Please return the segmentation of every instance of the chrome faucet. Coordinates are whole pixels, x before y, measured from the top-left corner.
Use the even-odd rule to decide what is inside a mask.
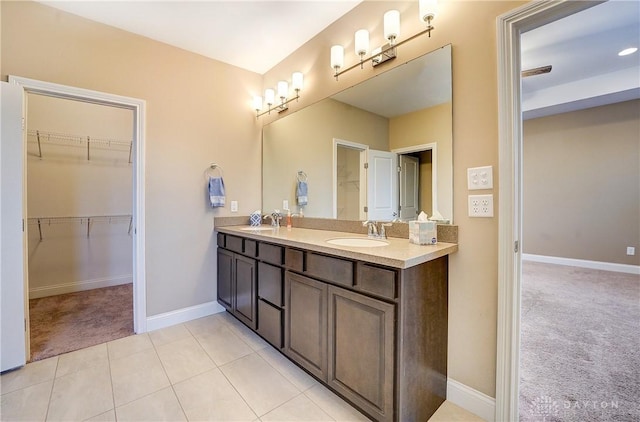
[[[265,215],[263,218],[265,220],[268,218],[272,219],[271,220],[271,226],[278,228],[280,227],[280,223],[282,219],[282,215],[279,210],[275,210],[273,213]]]
[[[386,227],[392,226],[392,223],[380,223],[379,230],[377,221],[371,221],[367,220],[362,223],[363,227],[367,227],[367,233],[368,237],[375,238],[380,238],[385,239],[387,238],[386,231]]]
[[[362,223],[363,227],[367,227],[367,233],[368,237],[378,237],[378,233],[377,224],[375,221],[371,221],[367,220]]]
[[[387,239],[387,237],[385,227],[391,227],[392,225],[392,223],[390,222],[388,223],[380,223],[380,227],[379,236],[380,238]]]

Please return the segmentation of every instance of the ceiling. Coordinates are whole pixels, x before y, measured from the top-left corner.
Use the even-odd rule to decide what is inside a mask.
[[[358,4],[361,0],[229,1],[159,1],[155,0],[121,1],[86,1],[40,1],[47,5],[181,48],[258,73],[263,74]],[[640,52],[624,57],[618,57],[617,53],[623,48],[640,44],[640,0],[611,0],[547,25],[522,34],[522,68],[526,69],[550,64],[554,69],[548,74],[523,78],[523,108],[526,118],[534,117],[640,97]]]
[[[98,0],[68,1],[51,0],[39,2],[52,7],[159,41],[261,74],[265,73],[290,54],[361,2],[363,0],[295,0],[291,1],[271,0],[244,1],[192,0],[167,1],[149,0],[102,1]]]
[[[628,47],[640,47],[640,2],[636,0],[611,0],[522,34],[521,41],[521,51],[522,69],[529,69],[552,64],[552,71],[547,74],[522,78],[523,106],[525,118],[531,118],[632,99],[640,97],[640,51],[620,58],[617,53]]]

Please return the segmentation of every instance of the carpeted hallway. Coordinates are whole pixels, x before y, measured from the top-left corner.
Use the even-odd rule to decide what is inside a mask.
[[[520,414],[520,421],[640,421],[640,307],[640,277],[636,275],[524,261],[522,284]]]
[[[133,329],[133,284],[128,284],[29,300],[29,305],[31,361],[39,360],[88,347],[134,334]]]

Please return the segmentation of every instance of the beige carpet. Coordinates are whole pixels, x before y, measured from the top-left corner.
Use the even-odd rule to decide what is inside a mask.
[[[29,300],[29,306],[31,353],[31,361],[39,360],[128,336],[133,334],[133,302],[132,283],[117,286]]]
[[[523,266],[521,328],[521,345],[520,422],[561,422],[640,421],[640,306],[640,277],[635,275],[524,261]]]

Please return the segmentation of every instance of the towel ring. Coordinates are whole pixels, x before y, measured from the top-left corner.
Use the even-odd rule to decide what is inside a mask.
[[[307,175],[304,171],[300,170],[297,174],[297,180],[300,182],[306,182],[307,180]]]
[[[205,179],[207,179],[211,177],[217,177],[215,176],[223,177],[223,172],[222,167],[214,163],[212,163],[206,170],[205,168],[204,176],[205,174]]]

